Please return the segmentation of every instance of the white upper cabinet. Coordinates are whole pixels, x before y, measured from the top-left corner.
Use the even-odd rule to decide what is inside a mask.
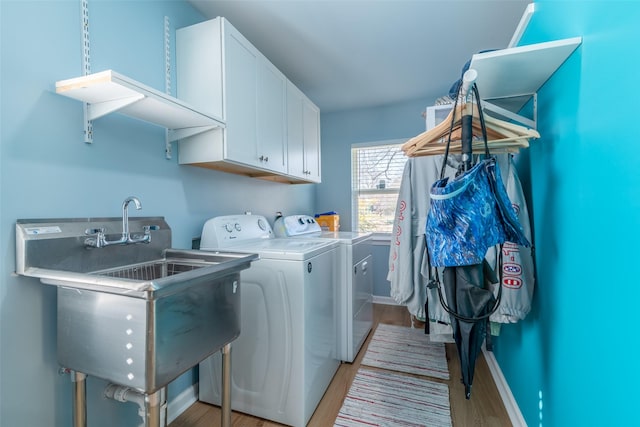
[[[303,119],[304,113],[303,108],[304,98],[304,94],[293,85],[290,81],[287,86],[287,130],[288,152],[288,173],[293,176],[304,177],[304,126]]]
[[[258,84],[256,101],[257,109],[257,133],[259,161],[269,169],[281,173],[287,173],[286,113],[286,96],[287,80],[285,76],[269,62],[265,60],[258,63],[257,80]]]
[[[228,118],[231,127],[224,136],[224,157],[236,161],[255,166],[259,165],[259,153],[257,139],[257,111],[256,98],[258,89],[257,74],[259,59],[259,53],[231,25],[224,25],[222,29],[224,36],[224,42],[222,46],[223,58],[223,69],[221,82],[223,95],[223,117]],[[208,51],[200,52],[200,56],[208,56]],[[191,81],[192,85],[197,85],[198,81]]]
[[[288,166],[289,174],[308,182],[321,182],[320,155],[320,110],[294,85],[290,81],[287,86],[287,118]]]
[[[304,103],[304,125],[305,137],[304,141],[305,159],[305,171],[309,180],[316,182],[321,182],[321,162],[320,111],[318,107],[310,101]]]
[[[287,78],[224,18],[218,18],[177,30],[177,92],[182,97],[203,110],[219,113],[225,121],[226,128],[200,134],[180,141],[179,150],[180,163],[205,167],[267,179],[286,182],[299,182],[288,177],[287,128]]]

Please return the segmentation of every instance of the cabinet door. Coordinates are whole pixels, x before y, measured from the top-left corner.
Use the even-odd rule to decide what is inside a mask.
[[[289,82],[287,89],[287,113],[288,173],[293,176],[312,182],[320,182],[321,178],[320,157],[320,130],[319,121],[320,115],[319,110],[299,89]]]
[[[256,99],[257,111],[257,152],[261,167],[280,173],[287,173],[286,132],[286,90],[287,78],[269,62],[266,58],[262,58],[257,65],[257,95]]]
[[[225,19],[221,17],[178,30],[177,36],[179,51],[177,62],[180,73],[180,93],[184,93],[187,101],[192,100],[206,107],[206,111],[219,111],[226,123],[225,129],[185,138],[181,141],[180,162],[186,164],[195,164],[240,173],[250,173],[256,176],[289,175],[308,181],[319,181],[319,111],[293,84],[236,29]],[[296,91],[290,91],[295,101],[288,100],[289,86]],[[306,114],[304,103],[309,103],[311,108]],[[305,122],[311,123],[311,127],[305,131]],[[291,140],[292,148],[290,153],[287,145]],[[293,166],[289,167],[289,158],[294,162]],[[304,162],[309,158],[309,166]],[[288,120],[288,114],[294,117]]]
[[[303,107],[304,141],[304,173],[307,179],[314,182],[321,182],[321,163],[320,140],[320,113],[318,108],[306,98]]]
[[[303,109],[304,95],[289,81],[287,87],[287,141],[288,163],[288,173],[293,176],[301,178],[306,178],[304,171],[304,136]]]
[[[226,129],[224,149],[224,158],[254,166],[261,166],[257,146],[257,111],[256,104],[257,82],[257,66],[259,58],[259,52],[232,26],[225,22],[224,33],[224,71],[224,98]]]
[[[212,20],[176,30],[176,64],[177,92],[178,98],[202,111],[215,116],[224,118],[223,97],[223,76],[222,45],[221,41],[222,33],[222,27],[219,20]]]

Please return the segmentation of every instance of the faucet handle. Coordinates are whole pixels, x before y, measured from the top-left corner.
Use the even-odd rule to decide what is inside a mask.
[[[128,243],[150,243],[151,239],[151,231],[156,231],[161,229],[158,225],[145,225],[143,227],[144,235],[135,235],[129,238]]]
[[[85,246],[91,247],[100,248],[105,246],[105,228],[89,228],[85,230],[85,235],[95,235],[96,237],[89,238],[85,239]]]
[[[143,226],[144,233],[146,234],[150,234],[150,231],[155,231],[160,230],[160,226],[156,225],[145,225],[147,226]]]
[[[85,230],[85,235],[94,235],[96,234],[101,235],[99,234],[104,234],[105,230],[105,228],[89,228]]]

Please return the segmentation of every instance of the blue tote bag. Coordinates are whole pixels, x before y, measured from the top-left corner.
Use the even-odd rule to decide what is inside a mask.
[[[448,267],[478,264],[482,263],[487,251],[491,247],[509,241],[525,247],[530,246],[507,194],[495,158],[490,156],[489,151],[484,120],[477,88],[474,83],[473,89],[478,107],[485,147],[484,158],[478,161],[472,168],[452,179],[444,178],[444,174],[451,137],[450,132],[440,177],[432,186],[430,190],[431,205],[425,229],[426,239],[432,265],[439,267]],[[455,118],[452,117],[452,129]]]

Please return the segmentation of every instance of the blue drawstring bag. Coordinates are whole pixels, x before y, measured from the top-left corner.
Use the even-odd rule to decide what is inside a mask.
[[[436,181],[430,190],[431,206],[427,219],[426,237],[432,264],[436,266],[445,267],[469,265],[482,263],[488,248],[509,241],[525,247],[530,246],[506,192],[495,159],[491,157],[480,161],[468,172],[451,181],[447,178]]]
[[[485,157],[469,170],[453,179],[443,178],[451,135],[449,138],[441,173],[441,179],[435,182],[430,189],[431,206],[428,214],[425,232],[427,245],[432,265],[439,267],[449,267],[482,264],[488,248],[508,241],[526,247],[530,245],[518,220],[516,212],[508,197],[495,158],[489,155],[485,125],[475,83],[473,88],[476,95],[485,146]]]

